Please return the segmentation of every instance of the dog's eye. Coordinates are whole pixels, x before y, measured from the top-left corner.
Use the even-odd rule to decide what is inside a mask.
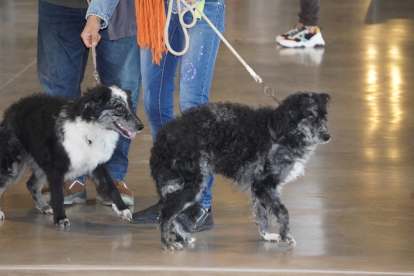
[[[115,109],[117,110],[115,111],[122,112],[124,111],[124,106],[122,105],[118,105],[118,107],[117,105]]]
[[[307,119],[311,121],[312,120],[314,119],[314,116],[308,116]]]

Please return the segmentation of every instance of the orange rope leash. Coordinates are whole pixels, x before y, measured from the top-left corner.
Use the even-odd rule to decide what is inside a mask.
[[[167,53],[168,51],[165,45],[164,36],[164,29],[166,22],[166,16],[165,11],[164,0],[135,0],[136,12],[136,16],[138,31],[137,41],[140,47],[142,48],[146,47],[147,51],[150,47],[153,58],[153,63],[160,65],[160,61],[162,57],[163,52]]]

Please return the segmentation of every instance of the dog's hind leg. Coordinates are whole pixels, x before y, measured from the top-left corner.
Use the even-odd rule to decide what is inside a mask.
[[[165,249],[174,250],[178,250],[184,248],[180,242],[191,243],[196,240],[175,220],[177,215],[182,211],[193,204],[197,195],[192,192],[188,192],[181,190],[172,193],[166,194],[164,198],[162,198],[162,206],[160,211],[160,215],[159,219],[161,228],[161,241],[163,244]],[[173,242],[171,238],[171,231],[175,232],[178,241]]]
[[[196,240],[197,239],[193,237],[189,234],[191,233],[186,232],[183,227],[182,224],[175,219],[173,222],[173,232],[175,233],[176,237],[176,242],[183,244],[190,244],[195,242]]]
[[[199,212],[200,208],[201,207],[197,204],[193,204],[193,205],[180,212],[176,217],[173,222],[173,232],[175,233],[176,237],[176,242],[178,242],[184,244],[189,244],[193,243],[197,240],[189,234],[192,232],[196,221],[194,218],[194,210],[191,210],[195,208],[196,212]],[[197,207],[194,206],[197,205]]]
[[[4,220],[5,219],[5,215],[4,214],[1,210],[1,197],[5,189],[6,188],[0,188],[0,220]]]
[[[31,176],[27,182],[26,185],[31,194],[32,197],[36,204],[36,208],[40,210],[42,213],[47,214],[53,214],[53,211],[51,207],[45,201],[41,194],[41,189],[46,181],[46,176],[43,172],[37,165],[38,164],[33,163],[32,166],[32,172],[33,172]]]
[[[4,159],[0,160],[0,219],[5,219],[5,215],[1,210],[1,197],[5,189],[10,186],[19,181],[24,171],[26,163],[26,159],[16,152],[13,154],[17,154],[14,159],[12,161]],[[10,158],[12,155],[7,156]]]
[[[89,175],[89,176],[96,186],[104,190],[104,191],[110,198],[112,202],[112,207],[118,216],[124,219],[128,220],[132,219],[132,214],[128,207],[124,202],[121,197],[119,191],[104,164],[101,164],[93,171]]]

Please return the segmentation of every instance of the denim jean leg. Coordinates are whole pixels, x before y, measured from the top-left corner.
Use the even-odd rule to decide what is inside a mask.
[[[180,71],[180,108],[181,112],[200,104],[205,104],[209,102],[209,98],[214,68],[220,42],[220,38],[218,36],[205,20],[199,20],[194,27],[189,30],[189,36],[192,38],[188,52],[184,54],[181,60]],[[211,2],[206,0],[204,11],[205,14],[222,34],[225,26],[225,7],[224,2],[220,1]],[[207,186],[202,192],[199,202],[204,209],[209,209],[211,205],[211,201],[213,197],[211,191],[214,181],[214,176],[209,175],[207,181]]]
[[[120,136],[113,154],[110,160],[106,165],[107,168],[110,174],[112,179],[124,181],[124,180],[126,176],[129,163],[128,156],[131,140],[122,136]]]
[[[106,85],[115,85],[124,89],[131,91],[134,111],[136,112],[139,96],[139,91],[141,82],[140,61],[140,51],[137,42],[137,36],[132,36],[114,41],[110,41],[107,28],[100,31],[101,39],[96,48],[97,56],[97,67],[102,83]],[[107,168],[113,180],[114,179],[124,181],[127,171],[129,163],[128,156],[131,140],[121,136],[120,137],[113,155],[107,164]]]
[[[88,58],[88,50],[84,45],[80,36],[85,25],[85,16],[86,10],[64,7],[52,4],[39,0],[38,5],[38,13],[39,17],[38,28],[37,70],[39,81],[43,89],[47,94],[63,96],[73,100],[81,96],[81,86]],[[79,176],[77,179],[84,182],[86,176]],[[64,43],[65,47],[61,47]]]
[[[83,79],[88,57],[88,50],[84,45],[80,36],[85,25],[85,14],[86,10],[64,7],[44,2],[40,0],[38,3],[38,12],[39,16],[38,29],[37,70],[40,83],[47,94],[63,96],[72,99],[74,99],[82,95],[80,85]]]
[[[220,38],[208,24],[204,19],[196,22],[194,27],[189,30],[189,36],[191,37],[189,49],[181,58],[180,71],[180,78],[179,82],[180,88],[180,111],[183,112],[188,109],[200,104],[205,104],[209,102],[210,91],[216,59],[220,42]],[[206,1],[204,13],[222,34],[224,32],[225,16],[225,6],[223,2],[217,1],[214,2]]]
[[[155,141],[158,130],[167,122],[174,118],[174,105],[175,73],[177,69],[179,61],[179,57],[175,57],[169,53],[163,53],[163,55],[159,65],[152,62],[152,58],[151,49],[142,48],[141,51],[142,73],[143,99],[143,103],[147,119],[150,125],[153,141]],[[171,31],[170,40],[174,48],[175,44],[174,35],[175,25],[171,23],[170,27]]]
[[[213,197],[212,193],[211,192],[213,186],[214,180],[214,176],[210,175],[209,175],[206,181],[206,185],[207,184],[205,188],[202,192],[201,199],[200,197],[199,203],[203,208],[207,210],[210,209],[211,205],[211,201]]]

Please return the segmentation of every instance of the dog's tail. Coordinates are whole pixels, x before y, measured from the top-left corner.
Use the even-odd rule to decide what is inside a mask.
[[[182,227],[184,231],[192,233],[195,231],[195,228],[197,216],[199,214],[201,206],[199,203],[194,203],[194,204],[184,210],[177,215],[176,220]]]

